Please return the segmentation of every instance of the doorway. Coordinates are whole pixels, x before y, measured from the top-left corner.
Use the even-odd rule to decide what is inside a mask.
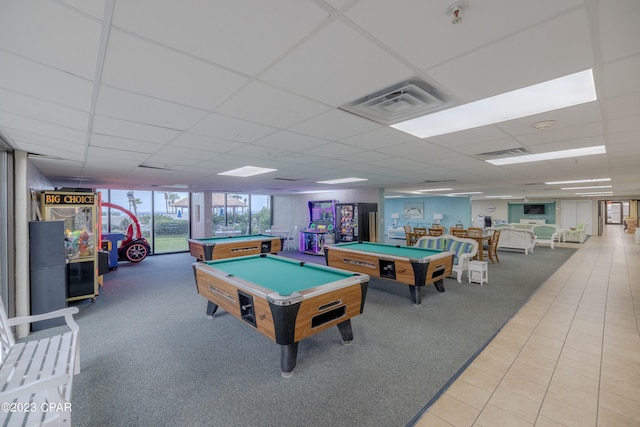
[[[606,201],[606,209],[605,224],[623,224],[623,218],[625,214],[625,210],[627,211],[626,215],[628,215],[628,203],[619,202],[613,201]]]

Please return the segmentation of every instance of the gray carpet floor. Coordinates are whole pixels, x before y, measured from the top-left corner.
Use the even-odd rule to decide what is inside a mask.
[[[446,293],[438,293],[433,286],[423,288],[421,307],[411,305],[408,286],[372,278],[363,314],[352,319],[354,338],[352,345],[342,346],[337,328],[332,328],[300,342],[295,376],[284,379],[280,374],[280,350],[278,345],[249,326],[221,310],[213,320],[205,316],[206,300],[197,293],[189,253],[148,257],[140,264],[121,263],[118,269],[107,274],[96,303],[86,301],[78,303],[82,373],[75,378],[72,402],[72,423],[76,426],[408,426],[526,301],[530,296],[575,250],[539,247],[532,255],[500,251],[500,264],[489,264],[489,283],[481,286],[451,279],[445,279]],[[312,261],[323,263],[324,258],[311,256]]]

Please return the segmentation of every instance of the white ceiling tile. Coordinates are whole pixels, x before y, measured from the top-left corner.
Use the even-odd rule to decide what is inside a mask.
[[[126,120],[107,117],[95,114],[92,129],[93,133],[137,140],[144,140],[161,144],[169,142],[181,133],[174,129],[170,129],[163,127],[147,125],[148,124],[138,123]]]
[[[613,119],[637,114],[640,110],[640,92],[636,92],[628,95],[607,99],[606,104],[606,114],[608,118]]]
[[[88,79],[94,79],[101,28],[100,22],[56,2],[33,0],[3,0],[0,16],[0,48],[37,62],[68,73]],[[29,13],[36,9],[39,13]]]
[[[183,133],[172,142],[171,145],[177,147],[183,147],[191,149],[195,149],[220,153],[224,153],[243,146],[244,144],[238,142],[189,133]]]
[[[221,102],[246,83],[247,79],[240,75],[170,49],[117,30],[111,30],[102,77],[102,83],[111,86],[201,109],[209,110]]]
[[[58,105],[16,92],[10,91],[0,88],[0,110],[22,116],[45,122],[52,123],[62,126],[86,131],[88,127],[89,115],[87,112]]]
[[[326,112],[296,125],[291,127],[290,130],[328,140],[338,140],[346,138],[381,127],[381,125],[371,121],[340,110],[335,109]]]
[[[92,134],[90,142],[90,146],[95,147],[99,147],[123,150],[129,152],[136,152],[150,154],[158,152],[164,146],[161,144],[118,137],[96,134]]]
[[[317,115],[329,109],[329,107],[320,104],[259,82],[254,82],[241,91],[232,99],[224,103],[216,112],[278,128],[285,128]]]
[[[280,131],[260,139],[253,145],[257,145],[296,152],[322,147],[330,141],[286,131]]]
[[[0,50],[0,64],[2,64],[2,71],[0,75],[0,87],[57,104],[89,112],[90,108],[93,86],[92,81],[78,77],[63,71],[57,70]]]
[[[584,41],[589,39],[588,17],[584,8],[577,11],[563,15],[484,47],[476,49],[464,55],[440,65],[427,69],[426,73],[456,96],[463,102],[468,102],[499,94],[560,77],[591,68],[593,64],[593,47]],[[554,67],[544,66],[553,61]]]
[[[85,131],[69,128],[50,123],[0,111],[0,127],[4,127],[8,129],[20,130],[44,136],[54,136],[59,139],[69,141],[78,144],[86,144],[87,132]]]
[[[637,0],[599,0],[598,2],[600,41],[603,47],[603,60],[607,62],[625,57],[634,54],[640,53],[640,24],[640,11]]]
[[[266,2],[259,0],[238,0],[226,2],[205,2],[194,0],[183,0],[178,8],[173,2],[155,2],[151,8],[145,0],[129,0],[115,4],[114,24],[145,37],[224,66],[251,75],[256,74],[289,49],[312,29],[328,17],[328,13],[310,1],[288,0],[273,0]]]
[[[640,55],[635,55],[611,63],[605,64],[603,73],[604,77],[604,89],[601,94],[608,98],[616,97],[631,93],[636,93],[640,92],[640,80],[637,75],[640,75]],[[635,111],[640,107],[636,106]]]
[[[112,88],[101,86],[96,106],[96,113],[111,117],[177,130],[182,130],[190,127],[205,115],[205,111],[181,105]]]
[[[58,0],[62,3],[66,4],[100,20],[102,20],[104,16],[105,4],[105,0]]]
[[[376,149],[382,147],[388,147],[417,139],[415,137],[388,127],[384,127],[378,129],[341,140],[340,142],[347,144],[367,149]]]
[[[251,143],[262,137],[274,132],[278,129],[275,128],[234,118],[212,113],[199,122],[189,130],[192,133],[235,141]]]
[[[390,82],[398,82],[415,74],[413,70],[343,22],[337,20],[332,22],[264,73],[260,78],[265,81],[302,95],[315,99],[336,107],[364,96],[388,86]]]

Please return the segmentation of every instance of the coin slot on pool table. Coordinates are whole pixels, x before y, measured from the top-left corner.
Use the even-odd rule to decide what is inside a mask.
[[[255,327],[256,327],[256,319],[254,309],[253,300],[252,296],[241,291],[238,291],[238,300],[239,302],[241,319],[245,321]]]
[[[263,241],[261,244],[261,253],[271,253],[271,242],[270,240],[268,241]]]
[[[380,277],[396,280],[396,275],[395,262],[391,260],[379,259],[379,265]]]
[[[343,305],[334,309],[320,314],[313,317],[311,323],[311,327],[314,328],[318,327],[341,317],[345,316],[346,312],[346,306]]]

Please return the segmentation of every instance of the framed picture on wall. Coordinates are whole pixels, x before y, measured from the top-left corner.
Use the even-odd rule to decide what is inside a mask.
[[[403,219],[424,219],[424,210],[423,203],[404,203],[403,208]]]

